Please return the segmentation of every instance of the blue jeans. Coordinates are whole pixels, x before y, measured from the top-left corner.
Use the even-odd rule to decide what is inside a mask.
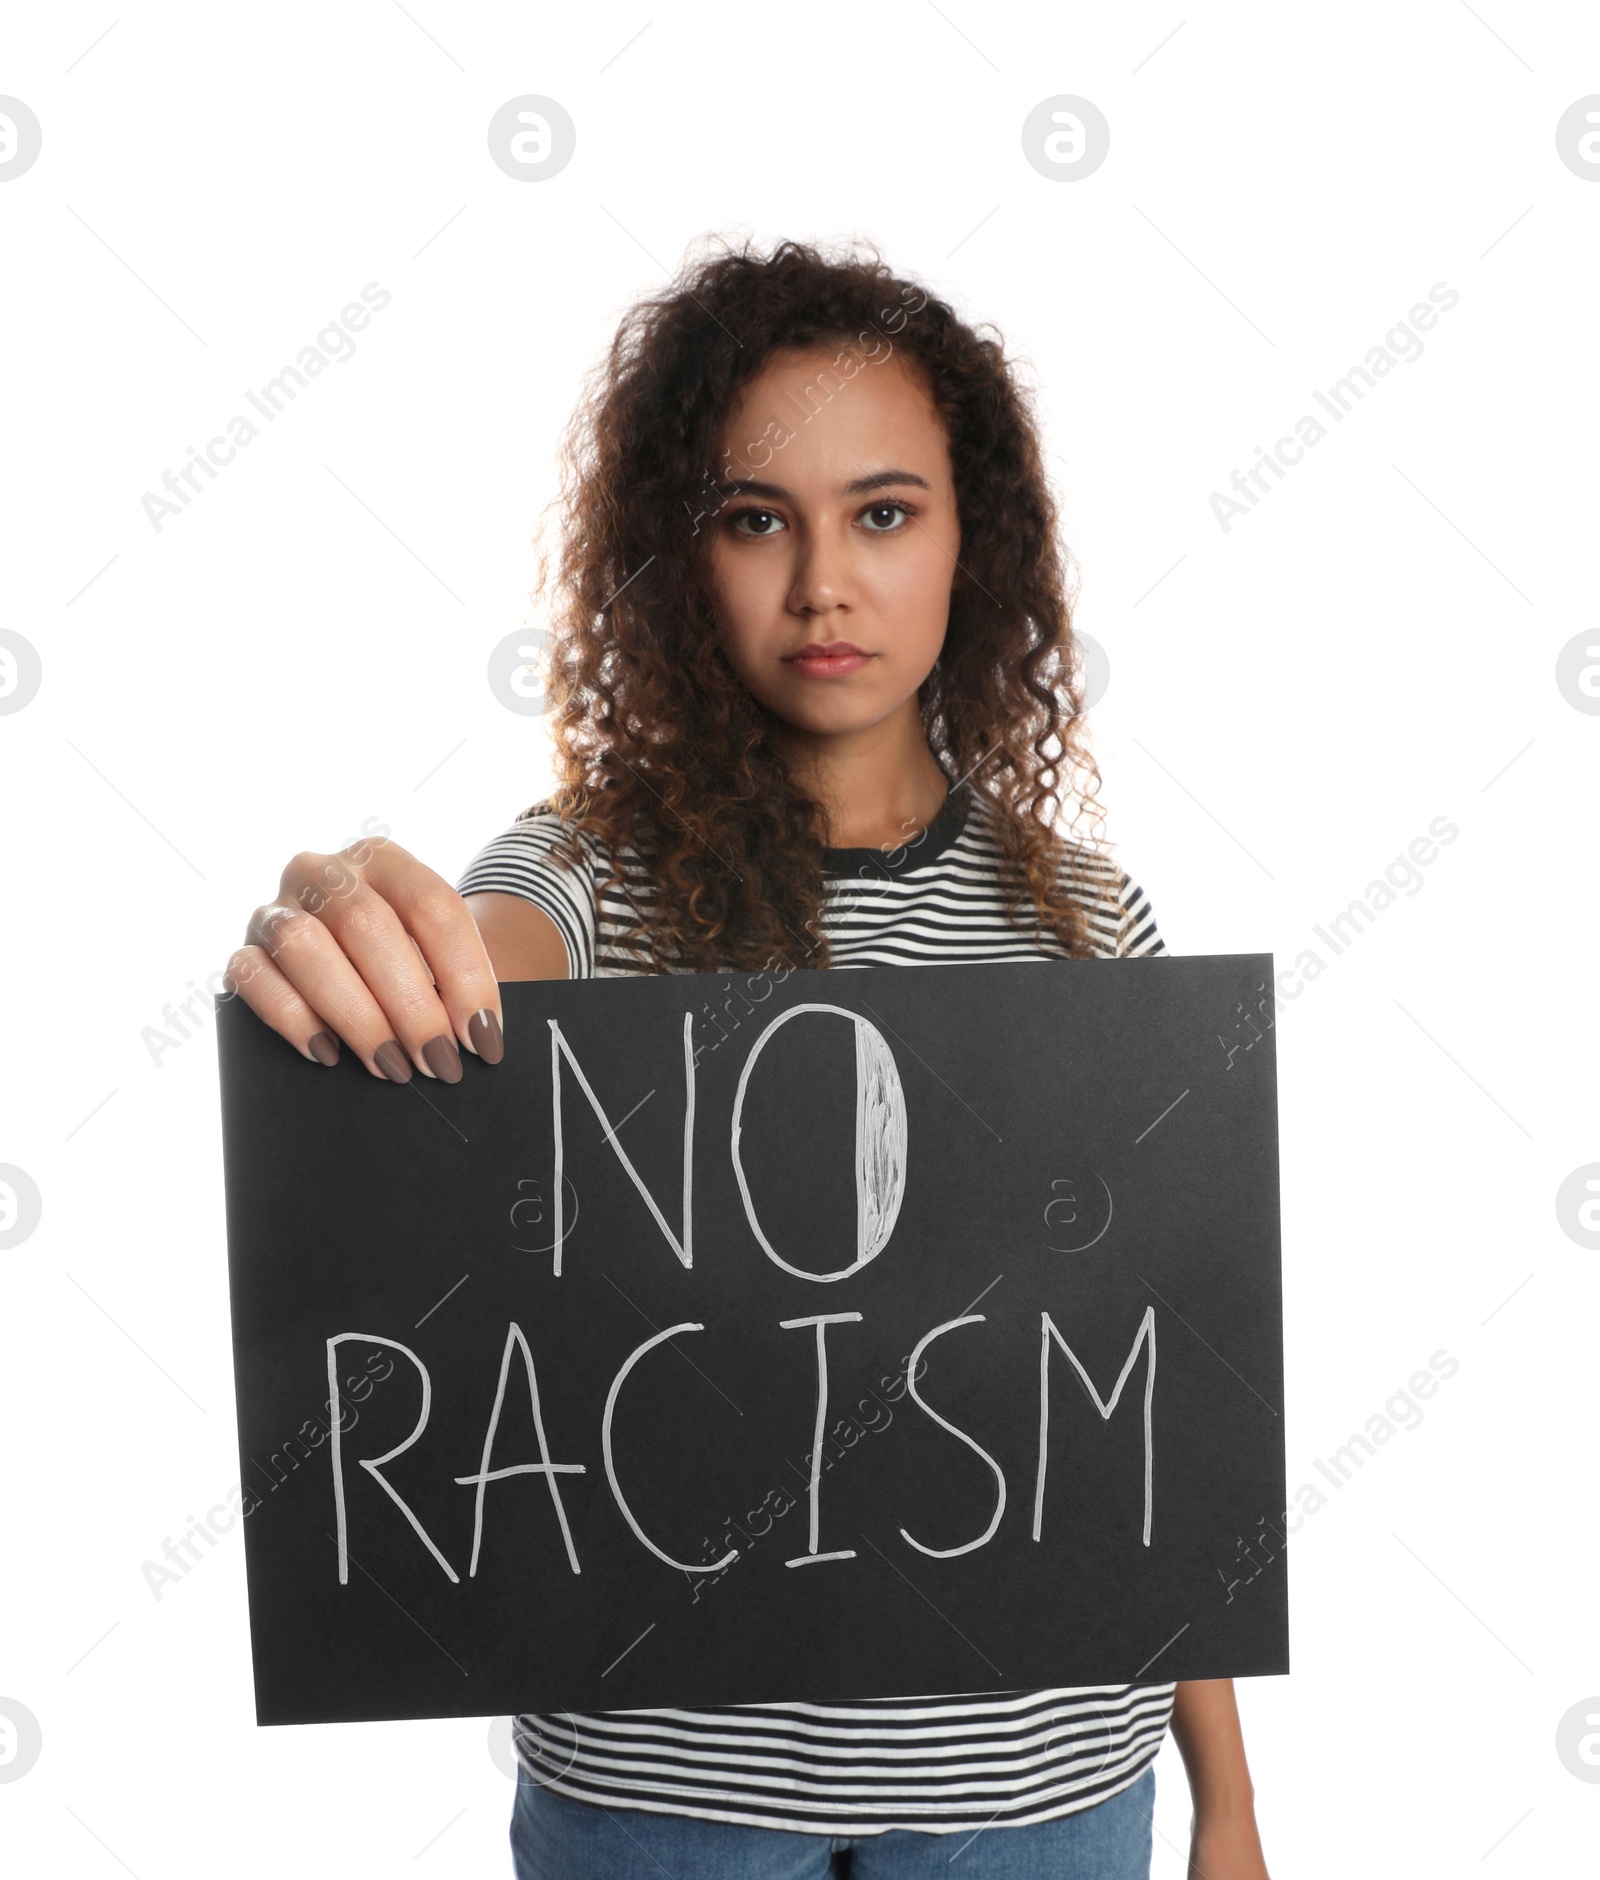
[[[582,1802],[558,1794],[536,1781],[519,1765],[511,1837],[516,1880],[864,1880],[1090,1880],[1148,1880],[1152,1843],[1153,1767],[1121,1793],[1077,1813],[1041,1824],[945,1834],[899,1831],[844,1837],[745,1826]]]

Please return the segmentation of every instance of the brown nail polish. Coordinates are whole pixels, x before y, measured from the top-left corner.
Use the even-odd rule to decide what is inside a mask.
[[[413,1074],[413,1066],[397,1040],[391,1039],[386,1041],[374,1051],[374,1060],[382,1074],[390,1081],[402,1084],[410,1082]]]
[[[459,1052],[454,1039],[444,1033],[427,1041],[422,1048],[422,1055],[435,1076],[447,1083],[454,1083],[461,1080],[463,1073]]]
[[[339,1043],[331,1032],[324,1030],[314,1035],[309,1041],[307,1048],[318,1062],[326,1066],[331,1066],[337,1062],[339,1055]]]
[[[485,1063],[498,1064],[503,1058],[503,1039],[500,1024],[494,1012],[486,1008],[475,1013],[469,1021],[468,1032],[473,1047]]]

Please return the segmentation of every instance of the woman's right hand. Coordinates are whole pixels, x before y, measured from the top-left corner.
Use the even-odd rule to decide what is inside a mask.
[[[390,839],[378,836],[359,840],[333,855],[302,851],[282,871],[278,899],[256,909],[247,926],[246,941],[229,959],[224,985],[308,1058],[332,1065],[342,1039],[375,1076],[399,1083],[410,1082],[414,1069],[452,1084],[463,1076],[458,1044],[495,1065],[503,1056],[502,1013],[498,984],[483,937],[463,897],[443,878]]]

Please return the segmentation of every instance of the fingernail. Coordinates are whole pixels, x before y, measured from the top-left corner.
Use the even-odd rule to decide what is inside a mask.
[[[455,1041],[447,1035],[441,1034],[426,1042],[422,1049],[422,1055],[435,1076],[446,1083],[459,1082],[463,1074],[460,1056]]]
[[[308,1049],[318,1062],[326,1066],[331,1066],[337,1062],[339,1055],[339,1045],[337,1039],[326,1029],[314,1035],[308,1042]]]
[[[503,1039],[500,1024],[494,1012],[486,1008],[474,1014],[468,1023],[469,1038],[473,1048],[486,1063],[493,1064],[500,1062],[503,1056]]]
[[[410,1082],[413,1074],[413,1066],[397,1040],[391,1039],[386,1041],[374,1051],[374,1060],[382,1074],[390,1081],[402,1084]]]

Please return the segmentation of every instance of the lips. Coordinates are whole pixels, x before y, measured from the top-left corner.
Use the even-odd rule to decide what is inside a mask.
[[[807,676],[822,677],[838,676],[856,670],[873,656],[850,642],[836,641],[828,643],[809,643],[785,659],[797,671]]]

